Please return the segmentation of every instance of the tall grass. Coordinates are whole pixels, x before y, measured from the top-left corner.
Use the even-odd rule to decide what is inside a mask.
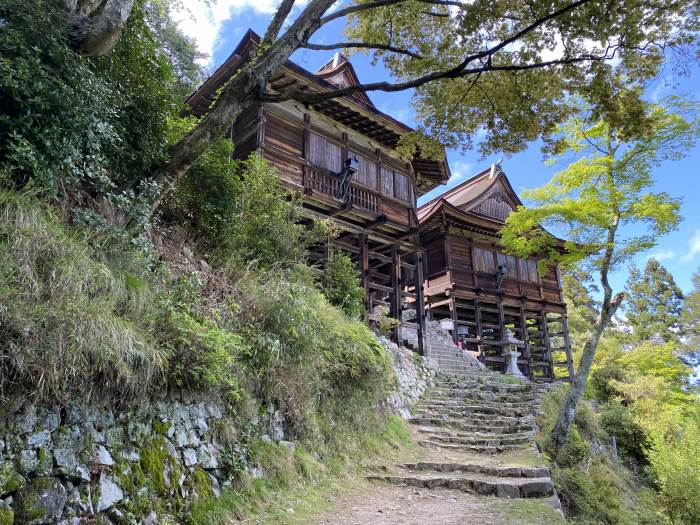
[[[143,294],[133,292],[125,274],[117,273],[98,260],[78,233],[69,231],[55,213],[42,207],[31,198],[1,190],[0,195],[0,395],[17,392],[63,400],[73,392],[113,391],[130,395],[142,393],[154,383],[162,380],[167,364],[167,351],[155,345],[135,314],[150,306],[143,304]]]

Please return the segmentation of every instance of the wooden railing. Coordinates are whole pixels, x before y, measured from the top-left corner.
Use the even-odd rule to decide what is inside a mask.
[[[332,175],[326,174],[314,169],[308,169],[305,182],[306,187],[324,194],[337,198],[339,191],[341,182],[340,178]],[[378,213],[379,211],[379,196],[370,190],[351,183],[346,198],[347,203]]]

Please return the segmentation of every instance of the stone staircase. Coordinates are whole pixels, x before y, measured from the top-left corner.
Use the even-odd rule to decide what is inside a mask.
[[[473,356],[455,345],[449,332],[441,328],[437,321],[426,321],[426,326],[424,342],[424,350],[425,356],[441,373],[459,376],[471,375],[476,371],[485,370],[485,366]],[[401,330],[402,343],[414,349],[418,349],[418,339],[416,327],[409,323],[403,323]]]
[[[560,508],[548,468],[542,464],[533,442],[535,430],[535,415],[539,409],[542,386],[535,384],[518,382],[496,373],[473,368],[457,376],[444,374],[438,377],[434,385],[428,389],[414,409],[410,427],[415,441],[425,449],[424,460],[394,465],[389,472],[373,475],[369,479],[407,487],[456,490],[482,496],[493,496],[503,498],[540,498],[544,504]]]

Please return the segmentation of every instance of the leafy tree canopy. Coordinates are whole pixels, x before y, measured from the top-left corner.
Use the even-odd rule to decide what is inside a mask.
[[[630,269],[630,273],[627,281],[626,290],[627,303],[626,308],[626,318],[633,331],[633,337],[638,341],[647,341],[656,336],[667,342],[677,339],[681,326],[681,314],[683,310],[683,294],[670,273],[655,259],[651,258],[647,262],[642,274],[634,264]]]

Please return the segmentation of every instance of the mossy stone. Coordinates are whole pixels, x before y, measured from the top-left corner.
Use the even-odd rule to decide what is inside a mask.
[[[16,472],[12,463],[8,461],[0,462],[0,497],[15,492],[24,487],[25,483],[25,479],[20,474]]]
[[[0,525],[14,525],[14,514],[12,510],[6,507],[0,507]]]
[[[57,520],[61,515],[63,509],[67,501],[67,495],[66,490],[57,479],[47,477],[45,478],[37,478],[29,485],[20,491],[17,496],[17,516],[21,519],[22,523],[43,523],[52,519]]]
[[[156,436],[149,441],[139,452],[141,458],[140,463],[143,474],[150,487],[156,494],[167,495],[174,493],[177,497],[177,485],[180,474],[180,466],[177,459],[169,453],[167,440],[162,436]]]

